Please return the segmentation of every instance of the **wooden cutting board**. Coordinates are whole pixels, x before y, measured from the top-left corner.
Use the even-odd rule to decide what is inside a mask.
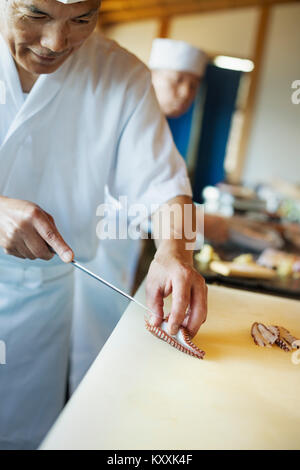
[[[300,449],[300,367],[292,364],[290,355],[277,348],[260,348],[254,344],[250,335],[251,324],[256,321],[284,326],[300,338],[300,302],[220,287],[209,286],[209,318],[195,339],[196,344],[207,352],[206,358],[202,361],[183,354],[149,334],[144,328],[143,311],[131,304],[99,356],[43,444],[42,449],[240,449]],[[141,302],[146,301],[143,286],[137,297]],[[171,306],[168,300],[166,307],[167,312]]]

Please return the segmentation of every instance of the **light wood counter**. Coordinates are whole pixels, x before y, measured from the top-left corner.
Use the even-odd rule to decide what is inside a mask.
[[[193,341],[208,353],[203,361],[187,356],[154,337],[145,330],[142,310],[131,303],[109,340],[42,445],[42,449],[161,449],[187,450],[200,449],[300,449],[300,367],[291,364],[291,355],[275,347],[268,349],[255,346],[250,335],[251,324],[256,321],[284,326],[300,339],[300,302],[225,288],[209,286],[209,319]],[[137,295],[140,301],[145,301],[143,285]]]

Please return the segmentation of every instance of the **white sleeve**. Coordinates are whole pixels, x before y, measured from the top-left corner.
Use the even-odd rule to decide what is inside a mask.
[[[167,122],[160,110],[151,81],[149,71],[142,78],[142,94],[140,87],[136,87],[136,106],[123,129],[118,145],[116,163],[114,174],[113,191],[117,197],[127,196],[129,204],[141,204],[145,205],[150,214],[151,205],[160,205],[177,196],[182,195],[192,196],[192,191],[185,163],[176,148]],[[141,98],[137,99],[140,93]]]

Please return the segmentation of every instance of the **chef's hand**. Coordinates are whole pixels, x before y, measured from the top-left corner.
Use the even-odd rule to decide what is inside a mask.
[[[151,318],[151,323],[155,326],[159,326],[162,322],[164,314],[163,310],[164,298],[168,296],[172,293],[172,306],[168,324],[170,334],[175,335],[181,325],[186,327],[193,338],[196,335],[201,325],[205,322],[207,314],[207,287],[203,278],[193,267],[193,252],[181,252],[170,250],[170,241],[167,248],[163,242],[160,246],[150,267],[146,283],[147,306],[158,316]],[[188,316],[185,315],[188,309]]]
[[[35,204],[28,201],[13,199],[2,196],[0,198],[0,246],[4,249],[5,253],[20,258],[34,260],[38,258],[45,260],[51,260],[56,252],[63,262],[71,262],[74,256],[71,248],[67,245],[58,231],[52,216]]]

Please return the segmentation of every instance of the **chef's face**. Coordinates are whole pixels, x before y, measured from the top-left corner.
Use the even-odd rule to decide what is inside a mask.
[[[38,75],[52,73],[58,69],[72,53],[78,49],[92,32],[95,27],[101,0],[88,0],[83,2],[66,5],[55,0],[0,0],[1,9],[0,20],[1,32],[5,39],[18,66],[30,73]]]
[[[152,80],[160,106],[164,114],[168,117],[178,117],[186,112],[194,101],[201,79],[197,76],[191,73],[185,72],[181,72],[170,70],[152,70]]]

